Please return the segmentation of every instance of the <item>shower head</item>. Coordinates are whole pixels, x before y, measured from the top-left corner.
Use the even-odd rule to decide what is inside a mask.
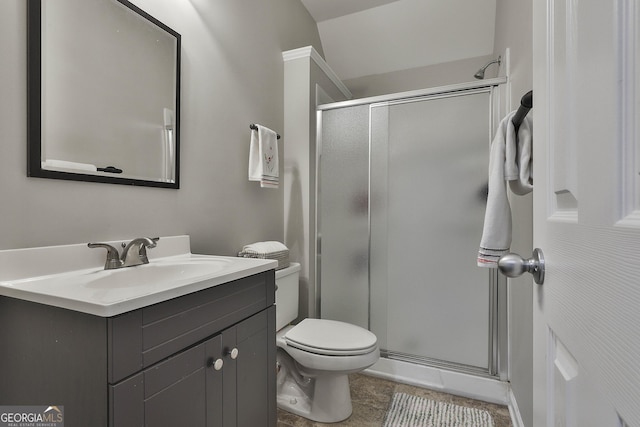
[[[480,69],[473,75],[477,79],[484,79],[485,75],[485,70],[491,65],[495,63],[499,65],[501,64],[501,56],[500,56],[495,60],[493,60],[488,63]]]
[[[475,78],[478,79],[484,79],[485,70],[483,69],[479,69],[474,75]]]

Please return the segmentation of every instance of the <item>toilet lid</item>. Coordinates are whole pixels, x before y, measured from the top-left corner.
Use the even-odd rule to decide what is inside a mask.
[[[356,355],[369,353],[375,349],[377,344],[377,337],[369,331],[361,327],[346,323],[337,321],[322,319],[305,319],[287,332],[284,338],[288,345],[303,350],[319,354],[330,355]]]

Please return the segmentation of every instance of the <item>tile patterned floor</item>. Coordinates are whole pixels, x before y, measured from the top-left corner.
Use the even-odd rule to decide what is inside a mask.
[[[387,410],[394,392],[402,392],[435,400],[487,410],[492,416],[495,427],[512,427],[509,411],[506,406],[488,403],[398,383],[361,374],[350,375],[353,412],[351,417],[340,423],[330,424],[316,423],[278,409],[278,420],[277,427],[310,427],[333,426],[356,427],[381,427]]]

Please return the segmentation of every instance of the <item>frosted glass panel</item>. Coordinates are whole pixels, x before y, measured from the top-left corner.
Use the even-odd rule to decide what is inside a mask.
[[[471,94],[455,95],[371,107],[371,297],[371,326],[383,349],[406,356],[443,361],[489,369],[489,352],[491,292],[488,270],[476,267],[476,253],[482,230],[486,198],[488,158],[490,135],[490,95],[489,91]]]
[[[320,292],[320,310],[322,318],[344,321],[367,328],[369,303],[368,266],[368,230],[369,118],[369,107],[365,105],[327,111],[322,114],[322,136],[320,142],[318,210],[318,223],[320,247],[319,266],[321,287]]]
[[[340,320],[367,327],[377,335],[383,355],[426,364],[467,367],[466,371],[490,373],[493,325],[490,320],[495,310],[495,284],[491,286],[489,270],[476,267],[477,250],[481,235],[486,201],[488,161],[491,136],[491,94],[489,88],[392,102],[330,109],[321,112],[320,156],[318,166],[318,217],[320,314],[322,318]]]

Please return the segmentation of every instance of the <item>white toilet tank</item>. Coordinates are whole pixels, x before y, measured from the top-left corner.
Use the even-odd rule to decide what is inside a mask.
[[[276,294],[275,298],[276,304],[276,331],[280,330],[298,317],[299,291],[299,274],[301,267],[299,263],[290,263],[289,267],[279,270],[275,272],[276,284]]]

